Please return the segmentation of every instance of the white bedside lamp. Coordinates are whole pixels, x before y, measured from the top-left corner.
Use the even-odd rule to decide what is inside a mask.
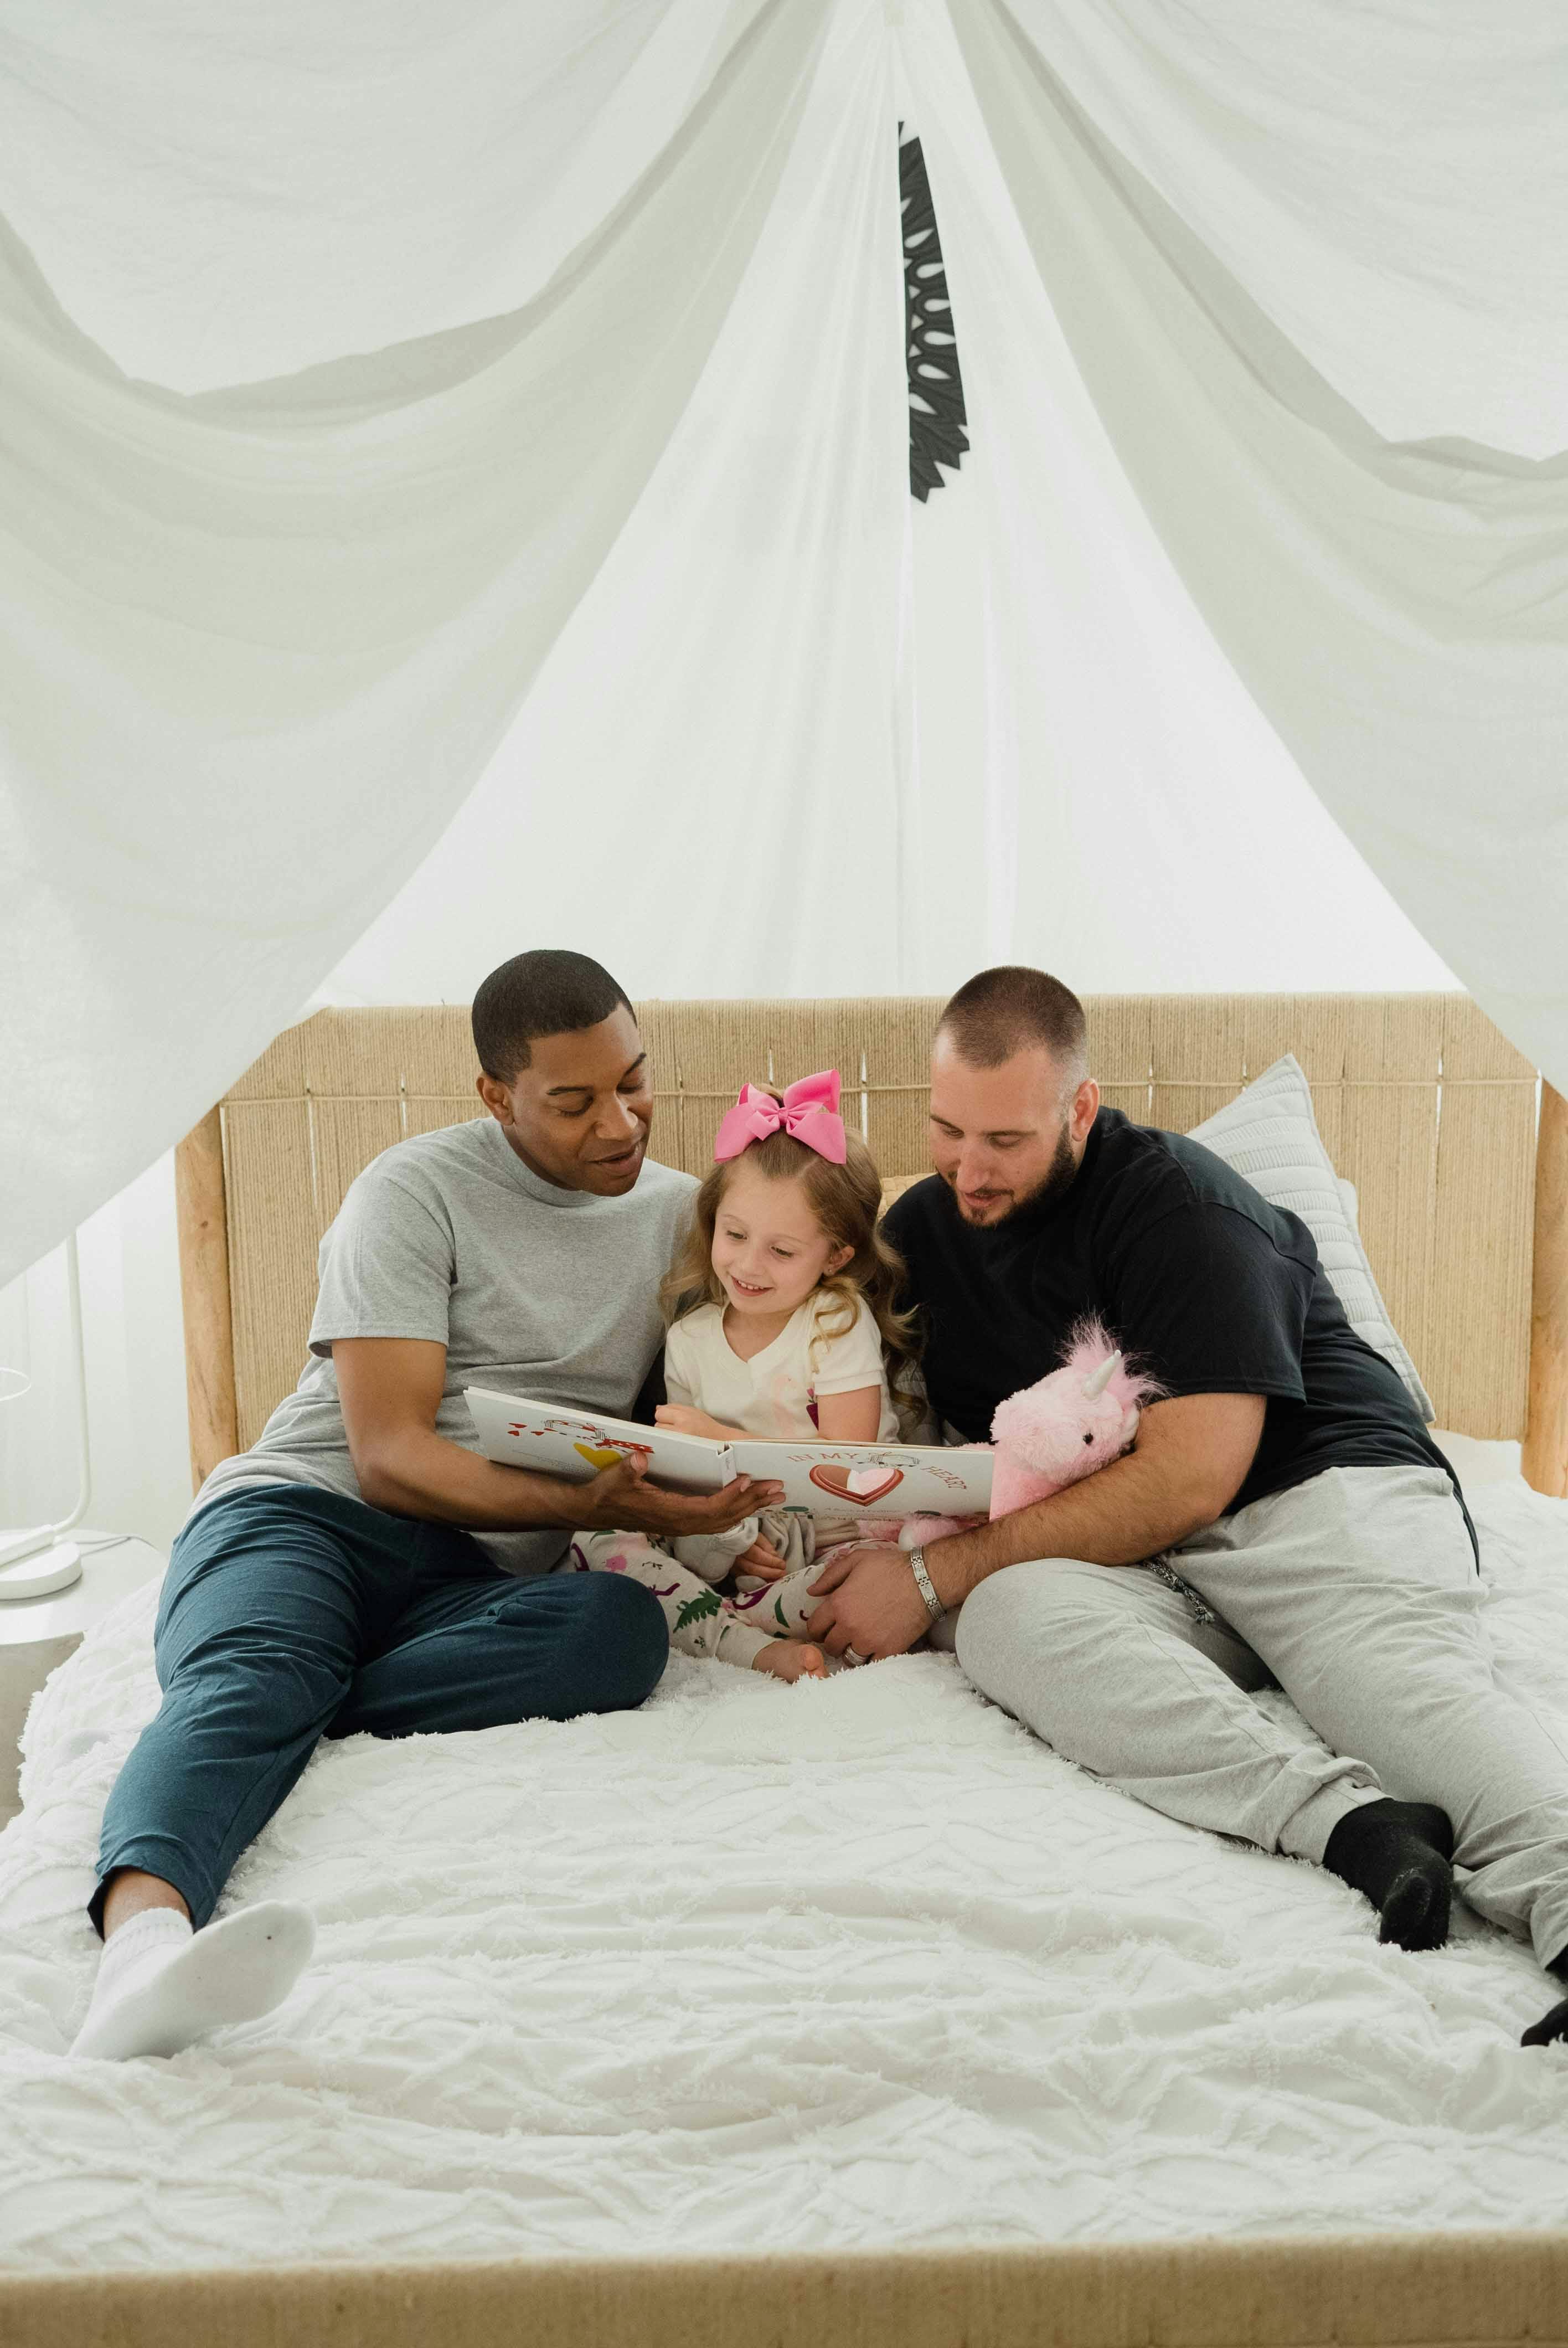
[[[0,1529],[0,1603],[64,1590],[82,1576],[79,1545],[65,1537],[83,1521],[89,1503],[91,1484],[83,1332],[77,1241],[74,1234],[65,1242],[79,1476],[78,1498],[71,1514],[60,1521],[15,1531]],[[31,1380],[26,1373],[0,1365],[0,1404],[27,1392]]]

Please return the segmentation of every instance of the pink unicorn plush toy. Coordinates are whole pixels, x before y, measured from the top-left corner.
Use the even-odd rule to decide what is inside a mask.
[[[1065,1363],[1039,1382],[1007,1397],[996,1409],[991,1428],[996,1453],[989,1515],[994,1519],[1045,1498],[1111,1463],[1132,1445],[1143,1407],[1162,1392],[1155,1382],[1128,1371],[1122,1354],[1100,1323],[1090,1320],[1074,1329]],[[897,1539],[907,1550],[976,1521],[921,1515],[906,1519]]]

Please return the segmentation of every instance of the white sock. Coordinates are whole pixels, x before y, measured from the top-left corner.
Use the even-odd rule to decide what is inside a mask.
[[[314,1940],[313,1919],[303,1907],[272,1900],[246,1908],[196,1934],[183,1913],[164,1908],[144,1910],[106,1941],[90,2008],[71,2053],[103,2059],[173,2054],[222,2025],[255,2019],[282,2003],[312,1954]]]

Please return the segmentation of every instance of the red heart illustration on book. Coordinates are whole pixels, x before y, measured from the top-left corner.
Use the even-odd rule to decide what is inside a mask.
[[[835,1497],[862,1507],[868,1507],[885,1496],[903,1480],[903,1471],[897,1468],[848,1468],[834,1465],[815,1465],[809,1470],[811,1481]]]

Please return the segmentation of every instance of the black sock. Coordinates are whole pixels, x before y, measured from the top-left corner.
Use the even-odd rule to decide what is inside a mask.
[[[1415,1951],[1440,1948],[1448,1935],[1452,1883],[1450,1865],[1454,1832],[1447,1814],[1433,1805],[1399,1802],[1385,1797],[1353,1808],[1335,1826],[1325,1852],[1323,1865],[1368,1899],[1380,1916],[1379,1941]]]
[[[1568,1997],[1551,2008],[1544,2016],[1522,2034],[1521,2045],[1545,2044],[1568,2039]],[[1568,1982],[1568,1947],[1548,1964],[1545,1970]]]

